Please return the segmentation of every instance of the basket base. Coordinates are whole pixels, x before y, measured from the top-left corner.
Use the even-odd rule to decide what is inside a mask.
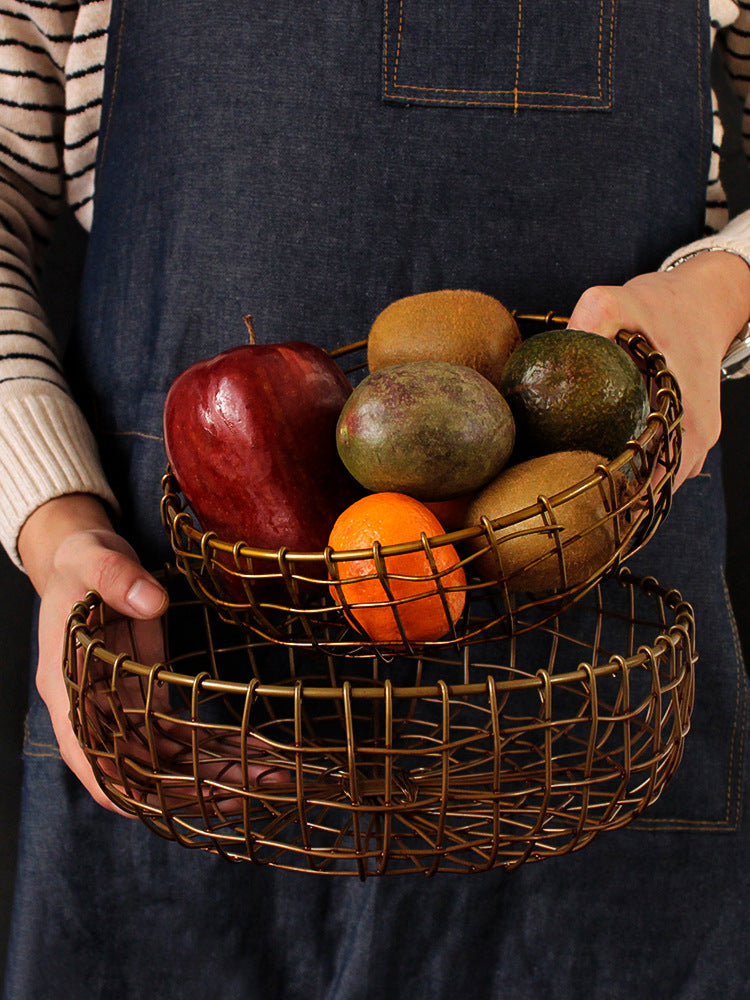
[[[524,622],[505,643],[486,643],[436,655],[337,659],[291,648],[284,651],[228,625],[186,591],[178,573],[168,577],[172,600],[163,635],[163,662],[139,662],[144,643],[137,624],[114,618],[93,596],[71,616],[66,654],[66,675],[77,736],[106,794],[160,835],[231,860],[332,875],[470,873],[542,860],[581,849],[600,833],[625,826],[657,798],[679,763],[693,705],[694,616],[679,594],[621,572],[618,580],[605,581],[568,612],[544,624]]]

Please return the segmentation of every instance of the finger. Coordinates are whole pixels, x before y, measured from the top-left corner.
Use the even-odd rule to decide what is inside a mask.
[[[104,794],[71,725],[69,700],[62,668],[62,655],[65,624],[73,606],[91,589],[98,590],[105,603],[128,615],[150,619],[158,617],[167,605],[167,593],[143,568],[128,543],[108,529],[77,532],[60,545],[55,556],[54,570],[42,595],[39,624],[39,655],[37,667],[37,687],[47,706],[62,758],[98,803],[115,812],[121,812]]]
[[[632,313],[632,309],[626,313],[623,302],[624,294],[622,288],[615,286],[592,286],[584,291],[575,306],[568,323],[569,328],[597,333],[612,340],[621,329],[627,329],[632,332],[640,332],[640,324]]]
[[[74,739],[70,741],[64,735],[60,743],[60,753],[65,763],[76,776],[88,793],[97,804],[110,811],[127,818],[135,818],[132,813],[124,811],[106,793],[95,776],[93,769],[80,746]]]
[[[46,705],[62,758],[97,803],[112,811],[127,815],[114,805],[101,789],[85,753],[79,744],[71,723],[71,708],[62,668],[62,642],[57,623],[66,619],[71,607],[67,592],[53,584],[46,594],[40,611],[39,634],[39,654],[36,678],[37,688]]]
[[[213,741],[204,745],[196,758],[185,747],[180,755],[171,756],[167,751],[169,741],[157,741],[157,765],[144,754],[144,746],[135,744],[119,757],[126,775],[111,774],[113,781],[135,804],[149,809],[164,810],[185,815],[195,815],[204,812],[222,819],[241,812],[245,801],[255,799],[253,788],[290,785],[292,780],[287,761],[277,761],[259,741],[249,737],[247,741],[246,767],[240,761],[237,741]]]
[[[131,671],[123,661],[113,687],[111,670],[94,655],[88,661],[84,708],[105,752],[96,755],[107,786],[117,794],[152,807],[166,802],[169,808],[200,812],[196,797],[200,795],[204,807],[224,814],[241,808],[242,788],[290,782],[288,763],[262,741],[248,735],[243,755],[241,733],[202,724],[199,718],[182,716],[190,700],[171,704],[169,683],[159,683],[160,674]],[[109,652],[131,654],[140,651],[140,663],[150,665],[143,652],[161,652],[160,621],[134,622],[118,619],[105,628],[105,645]]]
[[[699,448],[691,447],[690,440],[692,436],[689,432],[686,437],[683,431],[683,452],[680,466],[675,476],[675,483],[674,487],[675,491],[688,480],[697,476],[702,472],[707,452],[707,448]]]
[[[168,599],[166,591],[144,568],[128,543],[113,532],[94,532],[79,536],[68,547],[63,544],[57,558],[58,570],[68,578],[71,589],[77,588],[83,594],[88,590],[96,590],[107,605],[121,613],[141,619],[155,618],[162,614],[167,607]]]
[[[102,636],[105,649],[118,656],[123,654],[136,663],[146,667],[152,667],[157,664],[164,664],[166,657],[166,651],[164,629],[164,622],[162,618],[153,618],[145,620],[133,619],[127,617],[107,615],[104,625]],[[102,670],[106,669],[102,664]]]

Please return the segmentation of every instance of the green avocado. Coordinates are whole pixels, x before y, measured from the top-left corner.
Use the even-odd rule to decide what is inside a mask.
[[[642,375],[630,355],[618,344],[594,333],[568,329],[552,329],[531,336],[512,353],[503,371],[499,386],[514,416],[517,438],[528,456],[566,450],[592,451],[611,459],[622,453],[630,440],[636,438],[643,432],[650,409],[648,395]]]

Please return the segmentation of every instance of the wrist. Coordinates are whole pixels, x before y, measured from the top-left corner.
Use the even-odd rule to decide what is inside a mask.
[[[750,314],[750,264],[739,253],[719,247],[704,248],[673,261],[665,268],[665,272],[687,289],[691,287],[701,295],[708,295],[712,304],[712,327],[716,331],[723,357],[738,337],[746,336]]]
[[[24,523],[18,538],[18,550],[21,561],[36,591],[41,594],[55,567],[55,556],[61,544],[73,534],[86,531],[113,531],[112,523],[103,502],[91,494],[75,493],[51,499],[35,510]]]

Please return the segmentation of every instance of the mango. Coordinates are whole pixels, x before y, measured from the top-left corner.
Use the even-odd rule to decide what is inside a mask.
[[[439,501],[471,493],[495,477],[510,458],[515,438],[514,422],[504,397],[487,379],[469,367],[441,361],[421,361],[384,368],[367,376],[354,390],[341,411],[335,437],[342,462],[357,481],[371,492],[401,492],[420,500]]]

